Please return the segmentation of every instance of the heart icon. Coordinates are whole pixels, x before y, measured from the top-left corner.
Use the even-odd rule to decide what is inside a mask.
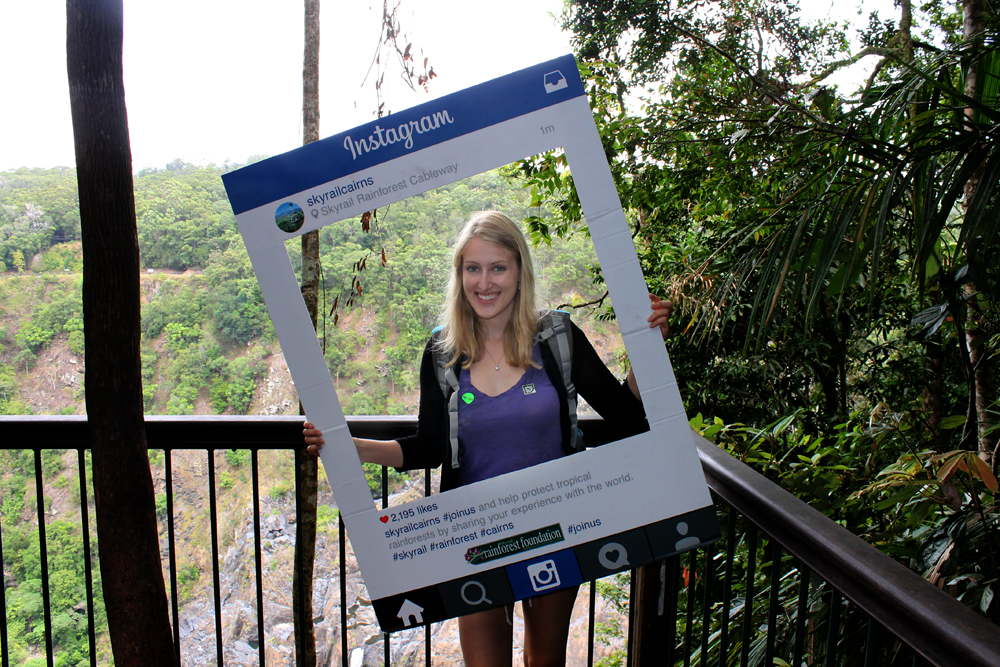
[[[389,517],[387,516],[382,516],[378,519],[383,523],[387,523],[389,519]]]

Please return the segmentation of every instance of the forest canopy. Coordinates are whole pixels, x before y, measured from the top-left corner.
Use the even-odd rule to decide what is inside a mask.
[[[583,0],[566,7],[563,26],[572,31],[593,110],[650,286],[675,301],[671,358],[695,426],[881,548],[903,559],[935,583],[952,582],[954,595],[997,620],[1000,612],[992,591],[998,571],[996,350],[1000,337],[997,303],[1000,154],[1000,26],[993,6],[984,2],[915,4],[901,0],[895,21],[871,15],[849,39],[844,26],[802,20],[797,3],[786,0],[729,1]],[[580,206],[560,154],[551,154],[520,164],[536,200],[555,214],[552,219],[529,221],[537,238],[572,234],[582,229]],[[865,58],[874,64],[872,75],[855,89],[841,90],[829,82],[829,75]]]

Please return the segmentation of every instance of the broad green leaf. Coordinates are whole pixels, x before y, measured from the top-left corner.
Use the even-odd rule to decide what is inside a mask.
[[[991,586],[986,586],[982,594],[979,607],[982,613],[986,614],[994,598],[994,593]]]
[[[975,467],[976,473],[973,474],[982,480],[989,490],[996,494],[998,490],[998,482],[989,465],[981,458],[976,453],[969,452],[967,458]]]
[[[946,459],[942,463],[937,472],[937,479],[942,483],[948,481],[958,468],[962,467],[965,451],[958,450],[948,454]]]
[[[941,420],[938,426],[939,429],[946,430],[954,429],[963,426],[966,421],[966,415],[954,415]]]

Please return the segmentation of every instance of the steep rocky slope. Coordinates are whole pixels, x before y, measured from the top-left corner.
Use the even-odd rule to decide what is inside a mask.
[[[341,646],[342,614],[346,613],[349,651],[348,664],[352,667],[383,665],[384,657],[382,638],[349,541],[345,560],[347,612],[340,607],[340,560],[336,522],[318,535],[315,582],[313,588],[318,666],[342,665]],[[180,570],[198,567],[198,581],[179,609],[183,665],[198,666],[215,664],[216,649],[215,618],[207,527],[206,500],[207,471],[201,454],[174,457],[175,495],[178,510],[200,519],[179,522],[178,537]],[[249,489],[239,483],[219,498],[220,553],[220,596],[222,607],[224,657],[227,664],[252,665],[258,664],[255,556],[252,508],[242,492]],[[294,667],[292,612],[292,558],[295,537],[294,504],[289,494],[275,498],[273,493],[262,490],[261,564],[263,573],[264,605],[265,663],[280,667]],[[432,661],[438,665],[462,665],[456,620],[432,625]],[[585,585],[577,601],[570,633],[570,665],[586,665],[587,653],[589,593]],[[421,628],[393,634],[389,642],[393,665],[423,664],[425,630]],[[391,505],[418,496],[420,483],[410,483],[391,498]],[[515,663],[521,663],[520,650],[523,639],[523,624],[518,607],[515,617]],[[266,474],[292,473],[288,462],[269,461],[262,464]],[[615,621],[613,609],[599,598],[597,622],[606,624]],[[610,654],[612,648],[599,643],[595,648],[597,658]],[[330,492],[322,491],[321,502],[332,503]],[[224,472],[227,464],[218,461],[219,473]],[[161,544],[166,552],[165,529]]]

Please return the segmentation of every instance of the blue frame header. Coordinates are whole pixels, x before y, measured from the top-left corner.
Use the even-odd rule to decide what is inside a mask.
[[[234,213],[239,214],[411,153],[586,94],[574,58],[568,54],[383,118],[229,173],[222,176]]]

